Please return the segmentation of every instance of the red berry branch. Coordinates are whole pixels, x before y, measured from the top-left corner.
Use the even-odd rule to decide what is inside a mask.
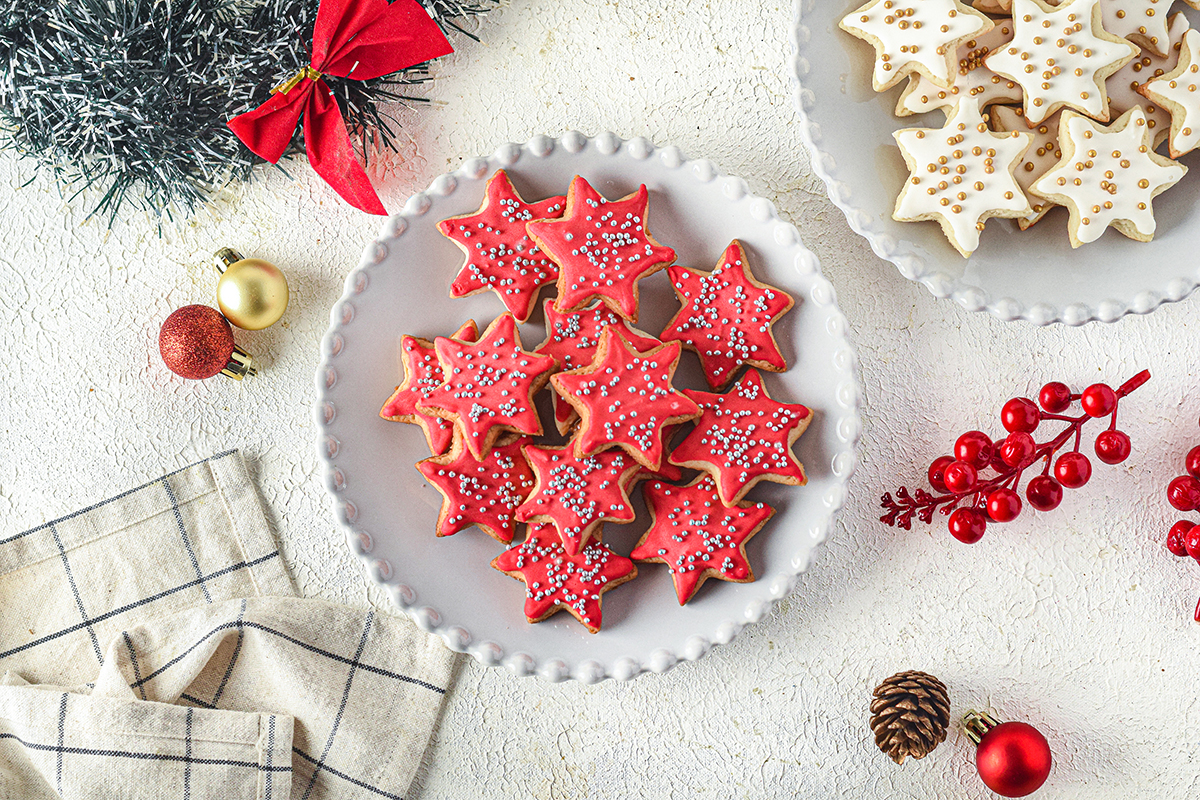
[[[1173,479],[1168,486],[1167,493],[1168,500],[1173,507],[1184,512],[1200,509],[1200,446],[1196,446],[1188,453],[1185,463],[1186,474]],[[1185,520],[1180,520],[1171,527],[1167,537],[1166,546],[1171,553],[1179,557],[1191,556],[1200,562],[1200,524]],[[1198,602],[1194,617],[1200,623],[1200,602]]]
[[[1051,511],[1062,502],[1064,488],[1076,489],[1085,485],[1091,477],[1091,461],[1080,451],[1083,426],[1091,419],[1111,416],[1110,426],[1095,439],[1094,455],[1106,464],[1122,463],[1131,453],[1130,437],[1116,428],[1118,401],[1144,384],[1151,376],[1144,370],[1114,390],[1106,384],[1094,384],[1077,395],[1060,382],[1047,383],[1039,392],[1038,403],[1026,398],[1013,398],[1004,404],[1000,419],[1008,435],[995,442],[980,430],[963,433],[955,443],[953,455],[940,456],[928,468],[928,481],[936,495],[919,488],[911,495],[905,486],[881,496],[882,522],[909,530],[914,517],[930,524],[935,511],[949,517],[948,527],[955,539],[970,544],[981,540],[989,521],[1002,523],[1014,520],[1021,512],[1020,482],[1026,470],[1041,461],[1043,469],[1026,485],[1025,498],[1038,511]],[[1040,444],[1032,436],[1045,422],[1063,422],[1066,428]],[[1200,508],[1200,475],[1187,478],[1195,485],[1194,508]],[[1082,413],[1075,417],[1066,414],[1074,402],[1079,401]],[[1196,554],[1200,554],[1200,530],[1198,526]],[[1071,449],[1058,455],[1069,442]]]

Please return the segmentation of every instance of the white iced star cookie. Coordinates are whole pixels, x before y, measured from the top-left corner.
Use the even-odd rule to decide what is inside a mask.
[[[1068,228],[1073,248],[1094,241],[1111,225],[1127,237],[1140,241],[1151,241],[1156,229],[1152,206],[1153,198],[1180,180],[1187,171],[1186,167],[1153,152],[1150,130],[1141,108],[1133,108],[1107,127],[1071,111],[1064,111],[1060,123],[1060,140],[1063,156],[1059,163],[1034,183],[1031,191],[1070,209]]]
[[[1027,126],[1022,109],[1008,106],[994,106],[988,109],[993,129],[1002,132],[1016,131],[1029,132],[1033,137],[1032,143],[1021,158],[1014,172],[1014,177],[1031,204],[1032,214],[1016,219],[1021,230],[1026,230],[1042,218],[1056,203],[1029,192],[1033,183],[1058,162],[1062,155],[1058,140],[1059,120],[1062,112],[1058,112],[1032,129]]]
[[[1064,106],[1074,108],[1102,121],[1110,120],[1104,81],[1138,54],[1140,50],[1128,41],[1105,31],[1101,23],[1099,0],[1073,0],[1055,8],[1040,0],[1013,0],[1014,37],[1008,46],[993,53],[984,60],[989,69],[1020,84],[1024,92],[1024,107],[1026,119],[1035,126]]]
[[[872,44],[877,53],[871,82],[878,93],[889,89],[914,72],[923,75],[939,86],[949,88],[955,71],[955,57],[959,43],[992,29],[992,23],[986,16],[956,0],[873,0],[845,16],[838,26],[854,36]]]
[[[1140,106],[1146,114],[1147,124],[1151,129],[1155,146],[1168,136],[1172,114],[1166,109],[1158,106],[1140,93],[1140,89],[1145,83],[1176,68],[1184,34],[1190,29],[1189,20],[1180,12],[1171,18],[1168,33],[1169,40],[1166,56],[1158,56],[1146,50],[1107,79],[1106,86],[1109,102],[1110,115],[1117,116],[1136,106]]]
[[[962,100],[941,129],[908,128],[893,132],[910,172],[896,203],[892,218],[902,222],[937,220],[953,246],[964,256],[968,256],[977,248],[985,220],[992,217],[1017,218],[1031,214],[1031,206],[1013,177],[1013,170],[1033,138],[1028,132],[995,133],[989,130],[978,109],[970,101]]]
[[[994,29],[961,43],[957,50],[957,67],[952,85],[948,88],[939,86],[920,75],[911,76],[908,85],[901,94],[895,113],[899,116],[923,113],[939,108],[946,109],[948,114],[961,98],[973,98],[980,110],[995,103],[1009,103],[1020,102],[1022,95],[1021,89],[1015,82],[995,74],[984,65],[983,58],[1011,40],[1013,32],[1011,20],[996,20]]]
[[[1168,10],[1174,0],[1100,0],[1103,26],[1110,33],[1127,39],[1143,47],[1160,56],[1167,55],[1168,33]]]
[[[1169,137],[1169,149],[1171,156],[1176,158],[1196,148],[1200,141],[1200,30],[1188,30],[1184,35],[1176,66],[1170,71],[1143,84],[1139,90],[1143,96],[1167,110],[1171,118]]]

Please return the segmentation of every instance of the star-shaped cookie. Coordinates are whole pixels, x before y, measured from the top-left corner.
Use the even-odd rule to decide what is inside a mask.
[[[602,599],[605,592],[635,578],[638,570],[631,560],[617,554],[599,542],[588,545],[575,555],[566,551],[551,525],[530,525],[524,542],[503,552],[491,562],[494,568],[526,584],[525,615],[530,623],[540,622],[560,610],[566,610],[592,633],[599,632],[602,624]]]
[[[702,408],[702,415],[695,422],[695,427],[670,455],[669,463],[706,472],[714,478],[720,499],[727,506],[735,505],[754,485],[763,480],[791,485],[804,485],[807,481],[804,469],[790,448],[812,421],[812,411],[803,405],[780,403],[769,398],[757,370],[749,370],[725,395],[684,389],[684,392]]]
[[[1103,26],[1109,32],[1117,36],[1125,38],[1159,56],[1166,56],[1169,43],[1169,29],[1168,12],[1173,0],[1100,0]]]
[[[600,524],[605,521],[630,522],[635,516],[628,497],[628,489],[641,468],[638,463],[620,451],[611,451],[583,457],[576,456],[572,444],[561,447],[542,447],[530,445],[524,448],[524,456],[534,473],[535,483],[527,498],[516,510],[517,521],[552,522],[569,553],[576,554],[599,530]]]
[[[1172,157],[1176,158],[1195,149],[1200,142],[1200,30],[1188,30],[1183,36],[1177,63],[1173,69],[1147,82],[1140,87],[1140,93],[1169,112],[1171,120],[1169,135],[1169,151]]]
[[[533,474],[521,450],[528,440],[524,437],[515,437],[510,443],[494,445],[482,461],[476,460],[460,442],[448,453],[418,462],[417,469],[444,497],[436,529],[437,537],[449,536],[474,525],[496,540],[505,543],[512,542],[516,527],[515,510],[526,499],[534,485]]]
[[[1152,151],[1152,135],[1141,108],[1133,108],[1107,127],[1074,112],[1064,111],[1060,125],[1060,140],[1063,156],[1059,163],[1033,184],[1032,191],[1069,208],[1070,214],[1068,228],[1072,247],[1097,240],[1110,224],[1127,237],[1140,241],[1151,241],[1156,229],[1152,206],[1153,198],[1180,180],[1187,171],[1186,167]]]
[[[647,221],[649,197],[645,184],[632,194],[615,201],[606,200],[582,176],[575,176],[568,191],[565,214],[559,219],[535,220],[527,224],[527,231],[536,243],[559,267],[556,308],[563,311],[577,310],[598,298],[625,319],[636,323],[638,311],[638,280],[664,268],[675,260],[675,251],[659,244],[650,234]]]
[[[603,329],[611,325],[617,327],[636,348],[644,351],[662,343],[658,340],[635,330],[622,318],[600,301],[578,311],[560,312],[554,306],[554,301],[548,298],[543,305],[547,338],[534,348],[533,352],[553,356],[558,370],[572,370],[591,364],[598,348]],[[556,428],[565,435],[578,418],[571,404],[561,401],[556,392],[553,397]]]
[[[911,76],[898,101],[895,113],[900,116],[923,113],[940,108],[949,111],[963,98],[973,99],[981,110],[996,103],[1019,103],[1024,95],[1016,82],[993,73],[984,63],[984,58],[1010,41],[1013,35],[1012,19],[1002,19],[995,22],[995,27],[989,31],[967,40],[958,46],[956,68],[950,87],[943,87],[918,74]]]
[[[425,398],[443,383],[443,371],[436,357],[433,343],[426,339],[405,335],[401,339],[401,351],[404,374],[403,383],[399,385],[381,408],[380,416],[386,420],[418,424],[422,428],[432,454],[438,455],[446,452],[453,440],[453,422],[435,415],[421,412],[416,409],[417,402]],[[474,341],[479,334],[474,320],[469,320],[452,336],[467,342]]]
[[[872,78],[873,87],[878,92],[885,91],[913,72],[923,75],[935,84],[947,88],[951,85],[957,48],[960,43],[991,29],[992,23],[985,15],[955,0],[872,0],[841,19],[839,27],[854,36],[870,43],[875,48],[876,58]]]
[[[673,387],[673,377],[680,358],[681,346],[676,342],[665,343],[645,351],[638,351],[616,328],[605,328],[593,363],[589,366],[552,375],[551,385],[580,415],[581,423],[573,441],[578,455],[587,455],[615,447],[622,449],[643,466],[653,470],[659,469],[664,453],[664,428],[696,418],[701,412],[694,402]]]
[[[1032,140],[1028,133],[997,133],[990,131],[974,104],[965,100],[960,102],[942,129],[908,128],[893,133],[910,172],[894,208],[893,218],[902,222],[936,220],[952,245],[965,257],[977,248],[984,222],[991,217],[1020,218],[1032,212],[1029,203],[1014,178],[1013,171]]]
[[[1039,124],[1062,107],[1071,107],[1101,121],[1110,120],[1105,83],[1106,79],[1135,57],[1140,50],[1128,41],[1105,30],[1101,22],[1102,12],[1099,0],[1074,0],[1056,8],[1041,0],[1013,0],[1014,37],[1007,46],[995,51],[985,59],[986,66],[993,71],[1018,83],[1024,92],[1024,113],[1031,126]]]
[[[774,515],[774,510],[763,503],[740,502],[728,508],[718,498],[713,480],[709,475],[702,475],[683,488],[656,481],[646,483],[644,492],[652,523],[631,553],[632,560],[666,564],[672,576],[680,605],[687,603],[710,576],[728,582],[747,583],[755,579],[745,551],[746,542]]]
[[[507,312],[496,318],[474,344],[461,339],[438,337],[433,345],[443,370],[443,383],[417,402],[417,410],[453,421],[462,435],[466,448],[476,460],[483,460],[499,434],[507,431],[540,436],[542,428],[531,396],[545,385],[554,366],[553,358],[523,351],[513,314]]]
[[[1025,230],[1040,221],[1056,204],[1029,191],[1034,182],[1057,163],[1062,154],[1058,141],[1059,120],[1062,112],[1058,112],[1033,128],[1028,128],[1025,122],[1023,110],[1019,107],[997,105],[990,108],[988,112],[994,129],[1001,132],[1017,131],[1031,134],[1034,140],[1019,161],[1014,172],[1014,177],[1031,204],[1032,211],[1029,215],[1016,219],[1020,229]]]
[[[556,218],[563,214],[566,197],[558,196],[534,203],[526,203],[516,191],[505,170],[498,170],[488,181],[482,206],[474,213],[446,219],[437,223],[438,230],[462,249],[467,259],[451,285],[450,296],[456,298],[469,296],[490,289],[496,293],[509,311],[522,323],[529,318],[541,287],[556,282],[558,275],[557,265],[543,254],[526,234],[525,226],[530,220]]]
[[[709,386],[718,389],[728,385],[743,364],[781,373],[787,366],[770,327],[795,304],[792,297],[782,290],[756,280],[751,272],[749,261],[739,241],[735,239],[730,243],[713,271],[705,272],[676,265],[669,268],[668,272],[681,308],[667,324],[659,338],[663,341],[677,341],[698,354]]]
[[[1184,35],[1191,28],[1188,19],[1180,12],[1171,17],[1167,34],[1166,55],[1162,56],[1146,50],[1111,76],[1106,83],[1109,102],[1110,116],[1116,117],[1136,106],[1140,106],[1146,114],[1147,126],[1152,130],[1155,147],[1170,133],[1171,113],[1166,109],[1160,107],[1141,94],[1142,87],[1148,82],[1174,69],[1177,65]]]

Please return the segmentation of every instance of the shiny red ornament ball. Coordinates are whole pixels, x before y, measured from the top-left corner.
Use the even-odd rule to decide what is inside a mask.
[[[979,742],[976,753],[976,766],[983,781],[992,791],[1005,797],[1023,797],[1039,789],[1048,778],[1052,764],[1052,758],[1047,740],[1036,728],[1024,722],[1004,722],[989,730]]]
[[[1007,467],[1016,468],[1021,466],[1032,457],[1036,449],[1036,441],[1026,432],[1015,432],[1008,435],[999,446],[999,451],[1003,462]]]
[[[234,349],[233,333],[229,322],[215,309],[202,305],[189,305],[176,310],[163,322],[159,335],[159,346],[163,361],[170,370],[183,378],[197,380],[209,378],[221,372],[226,366]]]
[[[1081,404],[1085,413],[1094,418],[1106,416],[1112,412],[1117,404],[1118,400],[1114,391],[1107,384],[1093,384],[1085,389],[1081,396]]]
[[[1196,478],[1200,478],[1200,446],[1196,446],[1187,454],[1185,465],[1188,474]]]
[[[944,479],[944,472],[947,467],[956,460],[951,456],[941,456],[933,461],[927,473],[927,477],[931,487],[940,492],[945,492],[947,489]]]
[[[955,461],[946,467],[943,473],[943,481],[948,490],[955,494],[964,494],[971,491],[977,483],[977,471],[975,467],[968,463],[960,461]]]
[[[1188,553],[1185,540],[1187,536],[1196,524],[1189,520],[1180,520],[1173,525],[1169,531],[1166,543],[1167,549],[1174,555],[1178,557],[1186,557]]]

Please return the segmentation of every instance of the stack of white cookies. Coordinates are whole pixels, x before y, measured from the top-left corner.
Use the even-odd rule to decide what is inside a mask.
[[[893,133],[911,172],[895,203],[894,220],[939,222],[951,244],[967,257],[976,249],[987,218],[1014,218],[1022,231],[1032,226],[1057,204],[1069,210],[1068,230],[1072,247],[1094,241],[1110,226],[1132,239],[1149,242],[1155,233],[1152,199],[1179,181],[1188,169],[1174,160],[1200,144],[1200,35],[1181,12],[1168,17],[1170,0],[1071,0],[1053,6],[1044,0],[975,0],[973,8],[956,0],[873,0],[842,19],[840,28],[874,45],[873,88],[883,93],[907,80],[894,111],[899,117],[942,109],[948,120],[943,128],[906,128]]]

